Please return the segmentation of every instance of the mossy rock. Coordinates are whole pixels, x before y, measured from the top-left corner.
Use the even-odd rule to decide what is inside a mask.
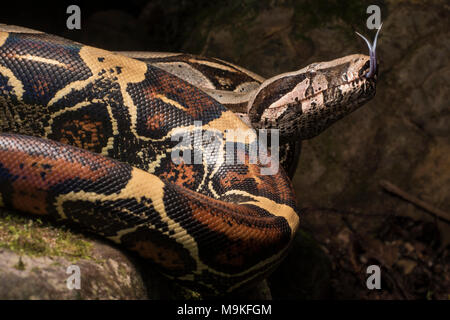
[[[67,226],[25,215],[0,207],[0,299],[163,299],[167,300],[178,299],[196,300],[215,298],[210,296],[203,296],[199,293],[180,286],[156,272],[151,264],[123,250],[118,246],[95,236],[83,233],[71,226]],[[244,288],[223,298],[263,300],[271,299],[270,290],[264,280],[249,288]],[[70,266],[78,266],[80,271],[80,288],[69,289],[68,281],[72,283]]]
[[[113,244],[93,236],[86,235],[72,228],[38,219],[34,217],[21,215],[12,211],[0,208],[0,299],[179,299],[196,298],[196,294],[186,289],[181,288],[155,272],[147,265]],[[67,285],[69,278],[74,272],[68,272],[68,268],[75,265],[79,267],[80,273],[80,289],[69,289]]]

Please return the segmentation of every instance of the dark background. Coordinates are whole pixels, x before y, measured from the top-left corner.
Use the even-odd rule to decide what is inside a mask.
[[[107,1],[33,2],[12,1],[1,5],[0,23],[13,24],[41,30],[104,49],[121,50],[181,51],[217,57],[238,64],[266,77],[301,68],[312,62],[329,60],[353,53],[367,53],[367,48],[354,30],[373,37],[374,32],[366,29],[366,7],[371,4],[380,4],[383,24],[378,46],[380,74],[376,97],[364,107],[339,122],[318,137],[304,143],[299,166],[293,181],[300,204],[304,209],[301,232],[288,259],[270,279],[273,298],[332,298],[447,299],[450,292],[449,267],[449,224],[432,212],[450,212],[450,144],[449,139],[450,117],[449,100],[450,67],[449,6],[446,1],[296,1],[292,0],[280,1],[217,1],[131,0],[112,3]],[[371,264],[381,265],[383,272],[382,290],[370,291],[365,287],[366,267]],[[386,191],[380,183],[386,180],[402,189],[405,194],[422,200],[432,207],[431,212]],[[66,30],[66,9],[69,4],[78,4],[81,8],[82,25],[80,31]]]

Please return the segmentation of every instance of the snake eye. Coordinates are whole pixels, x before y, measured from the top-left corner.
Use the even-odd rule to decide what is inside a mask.
[[[359,71],[358,76],[361,77],[364,75],[366,75],[370,70],[370,62],[369,59]]]
[[[348,77],[346,73],[343,73],[341,77],[344,82],[347,82],[348,81]]]

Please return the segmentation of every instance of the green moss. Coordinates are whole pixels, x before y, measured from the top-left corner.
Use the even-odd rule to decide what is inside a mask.
[[[39,219],[35,219],[14,214],[4,209],[0,209],[0,248],[6,248],[22,255],[35,256],[61,256],[73,261],[81,259],[90,259],[92,244],[82,239],[80,235],[75,234],[71,232],[65,227],[55,227],[48,223],[45,223]]]
[[[201,294],[195,291],[185,288],[183,288],[183,293],[182,295],[184,299],[189,300],[202,300],[203,298]]]
[[[118,271],[121,276],[125,278],[128,276],[128,272],[126,268],[124,268],[126,267],[120,264],[118,268]]]

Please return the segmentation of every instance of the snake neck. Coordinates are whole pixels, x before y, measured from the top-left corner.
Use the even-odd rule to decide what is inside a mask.
[[[357,54],[326,62],[312,64],[300,70],[283,74],[267,79],[256,89],[243,92],[235,92],[201,88],[209,95],[232,111],[245,123],[250,127],[256,129],[278,129],[280,138],[282,141],[310,139],[318,135],[334,123],[357,109],[374,97],[376,86],[376,74],[371,77],[365,77],[370,71],[370,57]]]
[[[135,52],[121,52],[121,53],[151,64],[173,74],[199,88],[213,98],[233,112],[246,124],[252,129],[277,129],[281,140],[288,141],[309,139],[321,133],[338,120],[357,109],[372,98],[375,94],[376,80],[376,69],[370,56],[356,54],[326,62],[314,63],[302,69],[265,79],[240,67],[218,59],[201,57],[187,54]]]

